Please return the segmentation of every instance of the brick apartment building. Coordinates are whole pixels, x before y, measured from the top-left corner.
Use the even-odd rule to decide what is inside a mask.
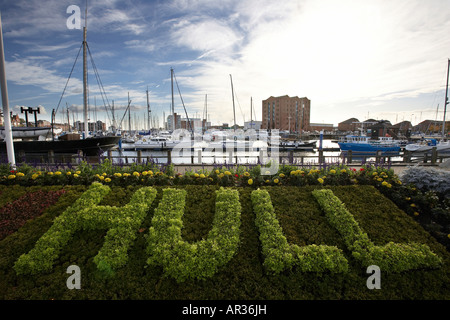
[[[310,109],[311,101],[305,97],[301,98],[297,97],[290,97],[287,95],[274,98],[273,96],[267,99],[262,101],[262,122],[261,129],[269,129],[288,130],[291,132],[295,132],[310,131]]]

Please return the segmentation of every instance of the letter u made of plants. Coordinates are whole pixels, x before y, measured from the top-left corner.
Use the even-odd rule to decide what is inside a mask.
[[[378,266],[382,271],[389,272],[400,272],[414,269],[425,268],[435,268],[440,266],[442,262],[441,258],[431,251],[427,245],[415,243],[410,243],[406,244],[390,242],[383,246],[376,246],[372,243],[367,234],[362,231],[354,217],[346,208],[339,198],[335,196],[331,190],[327,189],[320,189],[312,192],[325,214],[330,224],[335,227],[343,238],[347,247],[352,253],[353,257],[361,263],[365,267],[372,265]]]
[[[152,266],[158,265],[162,267],[165,274],[174,278],[178,283],[190,279],[203,279],[213,276],[219,269],[230,261],[236,252],[239,244],[240,223],[241,209],[238,191],[230,189],[220,188],[216,193],[215,215],[213,221],[213,225],[206,239],[193,243],[182,241],[181,230],[183,226],[182,217],[184,212],[186,193],[185,189],[163,189],[163,198],[155,210],[148,236],[148,246],[147,250],[149,255],[148,264]]]
[[[134,193],[129,203],[123,207],[98,206],[103,197],[110,192],[110,187],[94,182],[87,191],[59,216],[55,219],[53,224],[50,228],[37,242],[34,248],[26,254],[21,255],[13,267],[17,274],[35,274],[52,270],[54,261],[58,258],[61,248],[65,246],[77,231],[86,230],[109,229],[106,235],[104,243],[98,254],[93,259],[99,269],[110,273],[125,265],[128,259],[127,251],[136,237],[137,232],[157,194],[156,190],[150,187],[141,188]]]
[[[318,245],[299,246],[294,244],[289,245],[277,218],[269,194],[266,190],[258,190],[252,192],[251,197],[253,209],[256,215],[255,222],[260,234],[260,239],[262,246],[262,252],[265,259],[263,264],[267,272],[275,274],[294,267],[298,268],[303,272],[324,272],[329,271],[335,273],[345,272],[348,271],[348,263],[341,250],[334,246]]]

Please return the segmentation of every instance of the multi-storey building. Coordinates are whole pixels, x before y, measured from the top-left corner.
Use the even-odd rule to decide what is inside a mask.
[[[261,128],[270,130],[272,129],[287,130],[298,133],[310,130],[310,109],[311,101],[305,97],[301,98],[297,97],[290,97],[287,95],[274,98],[273,96],[267,99],[262,101],[262,124]]]

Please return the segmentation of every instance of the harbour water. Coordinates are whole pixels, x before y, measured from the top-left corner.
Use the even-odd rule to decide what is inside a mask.
[[[291,152],[282,151],[267,153],[267,150],[261,149],[261,151],[209,150],[194,150],[186,149],[180,150],[176,148],[170,152],[170,162],[176,165],[195,164],[203,164],[207,165],[218,164],[250,164],[267,163],[268,161],[279,160],[281,155],[283,162],[301,163],[306,164],[314,164],[319,162],[319,154],[317,150],[309,151],[297,151]],[[164,151],[152,150],[144,150],[139,153],[136,151],[125,151],[115,150],[110,153],[113,163],[127,163],[148,162],[146,161],[162,164],[168,163],[169,157],[169,152],[165,150]],[[323,156],[331,163],[342,163],[341,151],[324,151]],[[330,149],[339,150],[339,145],[331,140],[323,139],[322,146],[325,150]],[[105,152],[104,157],[108,156]],[[316,145],[319,146],[319,140]]]

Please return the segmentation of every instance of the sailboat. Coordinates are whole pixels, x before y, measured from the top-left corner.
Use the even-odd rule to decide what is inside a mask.
[[[440,141],[438,141],[435,139],[424,139],[419,142],[409,144],[405,146],[405,150],[411,152],[416,155],[431,152],[435,147],[438,154],[450,154],[450,141],[447,140],[445,132],[446,126],[446,108],[449,103],[448,98],[448,91],[450,68],[450,59],[448,59],[447,73],[447,77],[446,92],[444,106],[444,113],[442,125],[442,137]]]
[[[120,140],[120,136],[89,136],[87,94],[87,43],[86,39],[87,35],[87,7],[86,14],[85,25],[83,31],[83,94],[84,100],[83,104],[84,112],[84,135],[83,139],[77,138],[65,139],[55,139],[54,135],[56,130],[53,126],[54,111],[52,114],[52,130],[51,139],[42,139],[32,140],[26,139],[18,140],[13,142],[15,154],[25,153],[25,155],[38,154],[48,154],[48,152],[70,154],[76,154],[81,151],[86,156],[96,156],[117,146]],[[6,141],[0,141],[0,153],[6,153]]]

